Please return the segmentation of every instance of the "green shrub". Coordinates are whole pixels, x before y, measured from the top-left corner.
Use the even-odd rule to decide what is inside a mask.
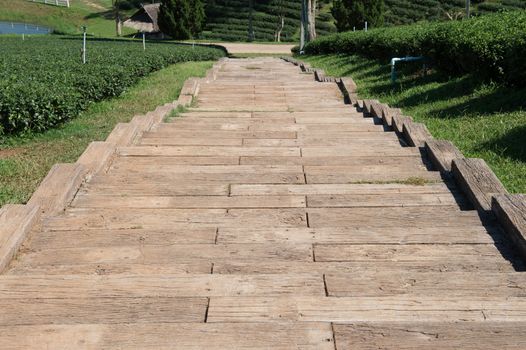
[[[344,53],[349,54],[357,54],[387,60],[396,56],[407,56],[424,55],[430,58],[440,69],[455,74],[473,73],[484,79],[496,80],[519,86],[526,86],[526,62],[524,58],[526,53],[526,11],[514,11],[483,16],[466,21],[453,21],[437,23],[422,23],[406,26],[376,29],[368,31],[350,32],[323,37],[308,44],[305,49],[308,54]]]
[[[0,134],[45,130],[76,116],[91,103],[119,95],[145,75],[174,63],[198,60],[214,60],[226,55],[220,48],[180,45],[168,43],[147,43],[147,50],[143,51],[141,42],[125,41],[88,41],[88,61],[85,65],[81,63],[80,48],[82,44],[80,38],[47,36],[28,38],[24,41],[17,37],[8,37],[0,38],[0,46],[2,50],[0,57]]]

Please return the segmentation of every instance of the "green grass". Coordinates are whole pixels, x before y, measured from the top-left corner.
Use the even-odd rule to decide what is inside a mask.
[[[494,171],[510,192],[517,193],[526,193],[526,119],[525,102],[526,89],[511,89],[492,83],[483,83],[469,76],[450,78],[433,71],[424,77],[417,63],[407,64],[401,68],[397,85],[393,87],[390,81],[390,68],[387,63],[356,56],[334,55],[301,56],[300,58],[315,67],[324,69],[330,76],[352,76],[358,86],[358,93],[361,98],[375,98],[394,107],[402,108],[405,114],[413,117],[416,121],[425,123],[435,138],[450,140],[468,157],[483,158]]]
[[[116,37],[115,23],[111,16],[109,10],[112,2],[105,0],[72,0],[70,8],[34,3],[27,0],[10,0],[1,2],[0,21],[8,21],[37,24],[49,27],[60,33],[75,34],[80,33],[80,27],[86,24],[88,34],[103,37]],[[123,35],[135,33],[137,31],[123,27]],[[127,15],[133,13],[133,11],[126,11]]]
[[[75,162],[90,142],[104,140],[118,122],[128,122],[133,116],[154,110],[157,106],[177,99],[180,91],[185,80],[190,77],[204,76],[207,70],[212,66],[213,62],[192,62],[190,63],[177,64],[156,72],[140,80],[139,84],[131,88],[120,97],[94,104],[77,118],[60,127],[41,134],[26,135],[25,137],[13,137],[8,140],[9,147],[0,149],[0,206],[9,203],[25,203],[54,163]]]

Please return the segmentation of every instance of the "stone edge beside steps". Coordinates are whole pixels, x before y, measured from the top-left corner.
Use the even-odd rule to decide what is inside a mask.
[[[36,190],[26,205],[17,205],[7,204],[0,209],[0,275],[6,270],[30,232],[45,217],[59,214],[69,205],[83,183],[99,172],[106,172],[118,148],[134,144],[143,134],[162,122],[172,111],[181,106],[189,106],[197,96],[201,85],[215,80],[219,71],[227,60],[220,58],[207,73],[204,78],[189,78],[184,84],[177,101],[167,103],[144,115],[136,115],[129,123],[118,123],[105,141],[97,141],[90,143],[84,152],[74,164],[55,164]]]
[[[299,67],[304,73],[313,73],[315,81],[326,82],[334,82],[339,86],[346,101],[364,113],[364,117],[373,117],[386,127],[391,128],[396,132],[412,147],[418,147],[425,151],[433,164],[445,177],[453,178],[460,188],[467,196],[475,207],[481,214],[496,217],[508,236],[523,258],[526,259],[526,194],[510,195],[497,177],[483,159],[467,158],[448,140],[435,140],[424,124],[414,122],[412,118],[404,115],[400,109],[391,107],[376,100],[359,100],[356,93],[356,84],[350,77],[338,78],[326,76],[323,70],[315,69],[304,63],[291,57],[282,57],[282,59]]]

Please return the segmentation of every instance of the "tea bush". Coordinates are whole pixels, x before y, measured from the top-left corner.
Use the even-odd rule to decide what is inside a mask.
[[[445,71],[454,74],[474,73],[481,78],[504,82],[512,85],[525,86],[526,80],[526,11],[514,11],[482,16],[465,21],[454,21],[435,23],[420,23],[412,25],[353,32],[341,33],[323,37],[308,44],[305,50],[307,54],[323,54],[334,53],[357,54],[387,60],[396,56],[408,56],[423,55],[431,59],[436,66]]]
[[[15,133],[29,131],[43,131],[76,116],[91,103],[119,95],[145,75],[174,63],[190,61],[215,60],[225,55],[224,51],[218,48],[181,45],[170,43],[147,43],[147,51],[143,50],[142,43],[129,41],[88,40],[87,64],[81,63],[81,38],[45,36],[26,38],[25,42],[18,37],[0,37],[0,134]]]

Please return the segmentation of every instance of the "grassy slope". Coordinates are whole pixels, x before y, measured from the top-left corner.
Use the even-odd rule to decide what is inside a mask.
[[[320,55],[322,56],[300,57],[314,66],[325,69],[328,74],[336,76],[352,76],[359,88],[358,92],[361,98],[376,98],[394,107],[400,107],[408,115],[413,116],[416,121],[425,123],[435,138],[451,140],[468,157],[477,157],[485,159],[510,192],[526,193],[526,131],[525,90],[516,90],[495,85],[476,82],[467,76],[449,79],[436,73],[421,77],[415,70],[416,65],[408,65],[400,72],[398,85],[394,88],[390,82],[389,67],[386,63],[355,56]]]
[[[157,106],[176,99],[184,82],[188,77],[201,76],[212,66],[212,62],[195,62],[178,64],[154,73],[140,81],[140,83],[118,98],[94,104],[77,118],[59,128],[23,139],[17,138],[11,140],[14,145],[0,152],[0,206],[9,203],[21,203],[26,202],[39,183],[47,173],[54,163],[75,162],[80,155],[91,141],[104,140],[118,122],[127,122],[135,115],[144,113],[153,109]]]
[[[0,20],[9,21],[38,24],[50,27],[57,31],[65,33],[79,33],[82,25],[88,26],[88,33],[93,35],[107,37],[112,37],[116,36],[115,29],[115,22],[108,16],[108,12],[111,5],[111,0],[72,0],[70,8],[34,3],[27,0],[0,0],[0,5],[2,9],[0,12]],[[123,28],[123,34],[128,34],[136,31],[127,28]]]

